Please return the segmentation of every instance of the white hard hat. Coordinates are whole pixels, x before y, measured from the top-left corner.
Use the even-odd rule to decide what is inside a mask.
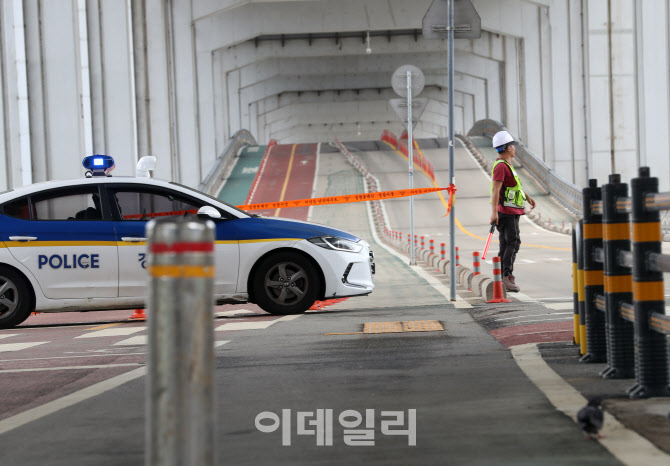
[[[505,131],[498,131],[493,137],[492,142],[492,146],[495,148],[509,143],[514,142],[514,138],[510,134],[509,132]]]

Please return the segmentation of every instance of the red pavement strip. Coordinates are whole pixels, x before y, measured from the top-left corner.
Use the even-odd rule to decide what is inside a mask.
[[[533,343],[563,341],[572,341],[573,337],[573,321],[566,321],[564,322],[555,322],[543,324],[536,324],[516,326],[512,326],[490,331],[490,334],[507,347],[529,343]]]
[[[258,180],[255,193],[249,203],[257,203],[274,202],[285,200],[311,198],[316,166],[316,156],[317,144],[296,144],[293,150],[294,144],[274,146],[268,154],[263,171]],[[309,207],[297,207],[299,208],[280,209],[279,216],[299,220],[307,220]],[[274,217],[277,209],[253,211],[268,217]],[[282,200],[281,196],[288,172],[289,177],[286,191]],[[293,156],[290,173],[288,169],[292,152]]]

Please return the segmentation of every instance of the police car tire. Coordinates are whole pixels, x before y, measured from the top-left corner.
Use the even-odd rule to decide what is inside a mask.
[[[4,267],[0,267],[0,289],[6,283],[10,283],[12,288],[9,290],[11,295],[8,299],[16,301],[16,307],[10,312],[5,312],[6,307],[0,303],[0,328],[11,328],[18,325],[27,319],[34,308],[34,304],[30,287],[25,278],[17,272],[9,268]]]
[[[256,304],[268,313],[275,314],[296,314],[303,313],[311,307],[316,300],[320,284],[317,271],[312,263],[306,258],[299,254],[290,252],[279,252],[268,257],[261,262],[257,268],[252,282]],[[297,281],[292,281],[288,288],[294,283],[304,294],[300,300],[293,292],[287,292],[286,302],[281,305],[281,287],[277,285],[269,286],[272,282],[279,284],[281,267],[290,275],[284,278],[294,278],[291,274],[300,276]]]

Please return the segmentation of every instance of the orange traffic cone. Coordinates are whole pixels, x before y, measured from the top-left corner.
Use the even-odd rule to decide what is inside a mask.
[[[145,310],[143,309],[136,309],[133,315],[128,318],[131,320],[146,320]]]
[[[502,280],[502,275],[500,263],[500,257],[497,256],[492,258],[493,264],[493,274],[494,280],[493,295],[493,299],[486,302],[491,303],[508,303],[512,301],[504,298],[504,294]]]

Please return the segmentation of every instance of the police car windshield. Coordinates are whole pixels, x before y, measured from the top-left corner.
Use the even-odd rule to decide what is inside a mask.
[[[238,208],[237,207],[210,195],[206,193],[199,191],[187,186],[174,182],[170,182],[170,184],[174,185],[186,190],[191,191],[200,195],[202,195],[216,202],[217,203],[221,203],[247,217],[252,216],[248,213]]]

